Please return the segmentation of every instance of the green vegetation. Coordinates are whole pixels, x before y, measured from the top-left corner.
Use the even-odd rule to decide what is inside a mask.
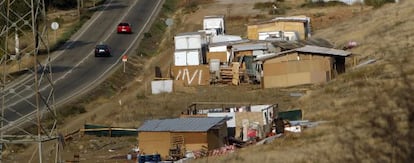
[[[44,2],[48,5],[52,5],[52,6],[57,8],[60,9],[66,10],[68,9],[72,9],[76,7],[77,5],[77,1],[75,0],[54,0],[52,1],[46,1]],[[52,4],[49,4],[50,3]]]
[[[286,11],[291,8],[286,6],[282,3],[285,1],[278,1],[276,2],[259,2],[254,4],[253,9],[267,10],[269,15],[281,15],[286,14]],[[274,7],[277,7],[275,10]]]
[[[69,40],[71,36],[77,32],[82,26],[85,22],[89,20],[93,13],[93,12],[88,10],[84,10],[81,12],[81,16],[79,21],[78,21],[69,28],[71,30],[69,30],[62,34],[62,36],[57,40],[56,44],[52,45],[50,49],[51,49],[51,51],[55,50],[62,45],[67,41]],[[57,18],[54,20],[60,23],[64,21],[65,20]]]
[[[311,8],[320,7],[326,7],[339,6],[343,6],[348,4],[342,3],[344,2],[334,1],[325,2],[321,0],[316,2],[309,1],[301,5],[301,7],[307,7]],[[364,0],[364,4],[370,6],[372,6],[376,8],[380,7],[387,3],[392,3],[396,1],[394,0]]]
[[[271,2],[257,2],[259,3],[255,3],[253,7],[253,9],[269,9],[273,8],[273,4],[275,3]]]
[[[66,108],[67,109],[60,109],[58,113],[57,112],[58,116],[63,117],[67,117],[73,115],[82,114],[80,113],[85,113],[86,111],[85,107],[83,105],[79,104],[77,105],[71,105]]]
[[[138,50],[137,55],[141,56],[153,56],[158,53],[157,52],[157,51],[159,44],[163,37],[166,30],[167,26],[164,21],[171,16],[177,8],[178,0],[167,0],[169,1],[165,1],[164,5],[162,7],[161,11],[151,27],[150,28],[148,32],[144,33],[144,38],[140,43]]]
[[[331,1],[325,2],[321,0],[321,1],[314,2],[310,1],[307,2],[301,5],[301,7],[315,8],[318,7],[327,7],[340,6],[344,6],[348,5],[342,2],[336,1]]]
[[[199,9],[198,8],[199,3],[196,1],[191,1],[191,2],[186,4],[184,8],[184,13],[186,14],[190,14],[195,12]]]
[[[312,15],[317,18],[320,17],[327,15],[326,14],[322,12],[319,12]]]
[[[366,0],[364,1],[366,5],[372,6],[376,8],[380,7],[387,3],[393,3],[396,1],[394,0]]]

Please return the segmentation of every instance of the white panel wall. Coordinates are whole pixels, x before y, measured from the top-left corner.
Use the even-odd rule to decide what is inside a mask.
[[[221,46],[217,46],[209,47],[209,52],[226,52],[227,50],[227,46],[225,45]]]
[[[185,66],[187,65],[187,61],[186,57],[187,59],[186,52],[184,51],[177,51],[175,52],[174,53],[174,65],[177,66]]]
[[[173,92],[173,80],[160,80],[158,81],[153,81],[151,82],[151,86],[152,94],[166,93],[170,93]]]
[[[205,35],[199,34],[191,34],[187,35],[174,36],[175,46],[175,50],[179,50],[196,49],[201,49],[203,45],[207,43],[207,41]]]
[[[222,112],[218,113],[207,113],[207,117],[231,117],[231,119],[227,120],[227,127],[236,127],[235,114],[235,112]]]
[[[198,50],[185,50],[181,51],[175,51],[174,54],[174,65],[177,66],[183,66],[196,65],[200,65],[200,64],[202,60],[201,52]]]
[[[187,54],[187,65],[200,65],[200,59],[201,57],[199,51],[188,51]]]

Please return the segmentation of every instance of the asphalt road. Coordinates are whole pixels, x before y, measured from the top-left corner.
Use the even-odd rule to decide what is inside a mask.
[[[48,101],[52,100],[51,92],[54,91],[54,96],[55,104],[59,105],[69,101],[75,97],[82,94],[95,87],[107,77],[118,65],[122,63],[121,59],[123,54],[133,53],[136,42],[144,32],[144,27],[149,25],[151,18],[155,16],[163,0],[109,0],[102,7],[71,39],[58,50],[52,53],[51,67],[54,86],[54,90],[47,83],[48,78],[42,77],[40,83],[41,96]],[[36,100],[34,94],[34,76],[33,74],[7,88],[5,102],[6,109],[4,117],[5,125],[0,132],[5,132],[15,127],[25,123],[37,123],[34,117],[36,110]],[[99,43],[104,43],[110,46],[112,57],[94,57],[94,46]],[[117,34],[116,31],[117,24],[122,21],[129,22],[132,26],[133,34]],[[45,110],[45,104],[40,102],[39,106]],[[38,72],[38,76],[43,75]]]

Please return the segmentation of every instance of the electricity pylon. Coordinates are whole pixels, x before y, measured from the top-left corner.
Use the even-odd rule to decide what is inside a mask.
[[[0,163],[6,161],[2,154],[4,150],[9,144],[33,144],[38,146],[37,150],[34,150],[33,156],[28,162],[36,159],[40,163],[45,162],[42,150],[45,143],[52,140],[57,140],[54,146],[56,154],[54,161],[59,162],[59,141],[57,131],[57,120],[54,99],[54,89],[52,75],[51,59],[49,55],[48,30],[49,23],[46,14],[46,6],[44,0],[0,0],[0,54],[1,58],[0,63],[2,76],[0,81],[2,101],[1,108],[0,149]],[[25,65],[21,67],[21,63]]]

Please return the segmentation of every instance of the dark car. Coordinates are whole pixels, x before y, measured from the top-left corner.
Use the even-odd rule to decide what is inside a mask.
[[[121,22],[123,23],[119,23],[117,29],[117,33],[132,33],[131,25],[129,23]]]
[[[95,51],[95,57],[104,56],[108,57],[111,56],[110,49],[108,45],[104,44],[98,44],[97,46],[96,44]]]

